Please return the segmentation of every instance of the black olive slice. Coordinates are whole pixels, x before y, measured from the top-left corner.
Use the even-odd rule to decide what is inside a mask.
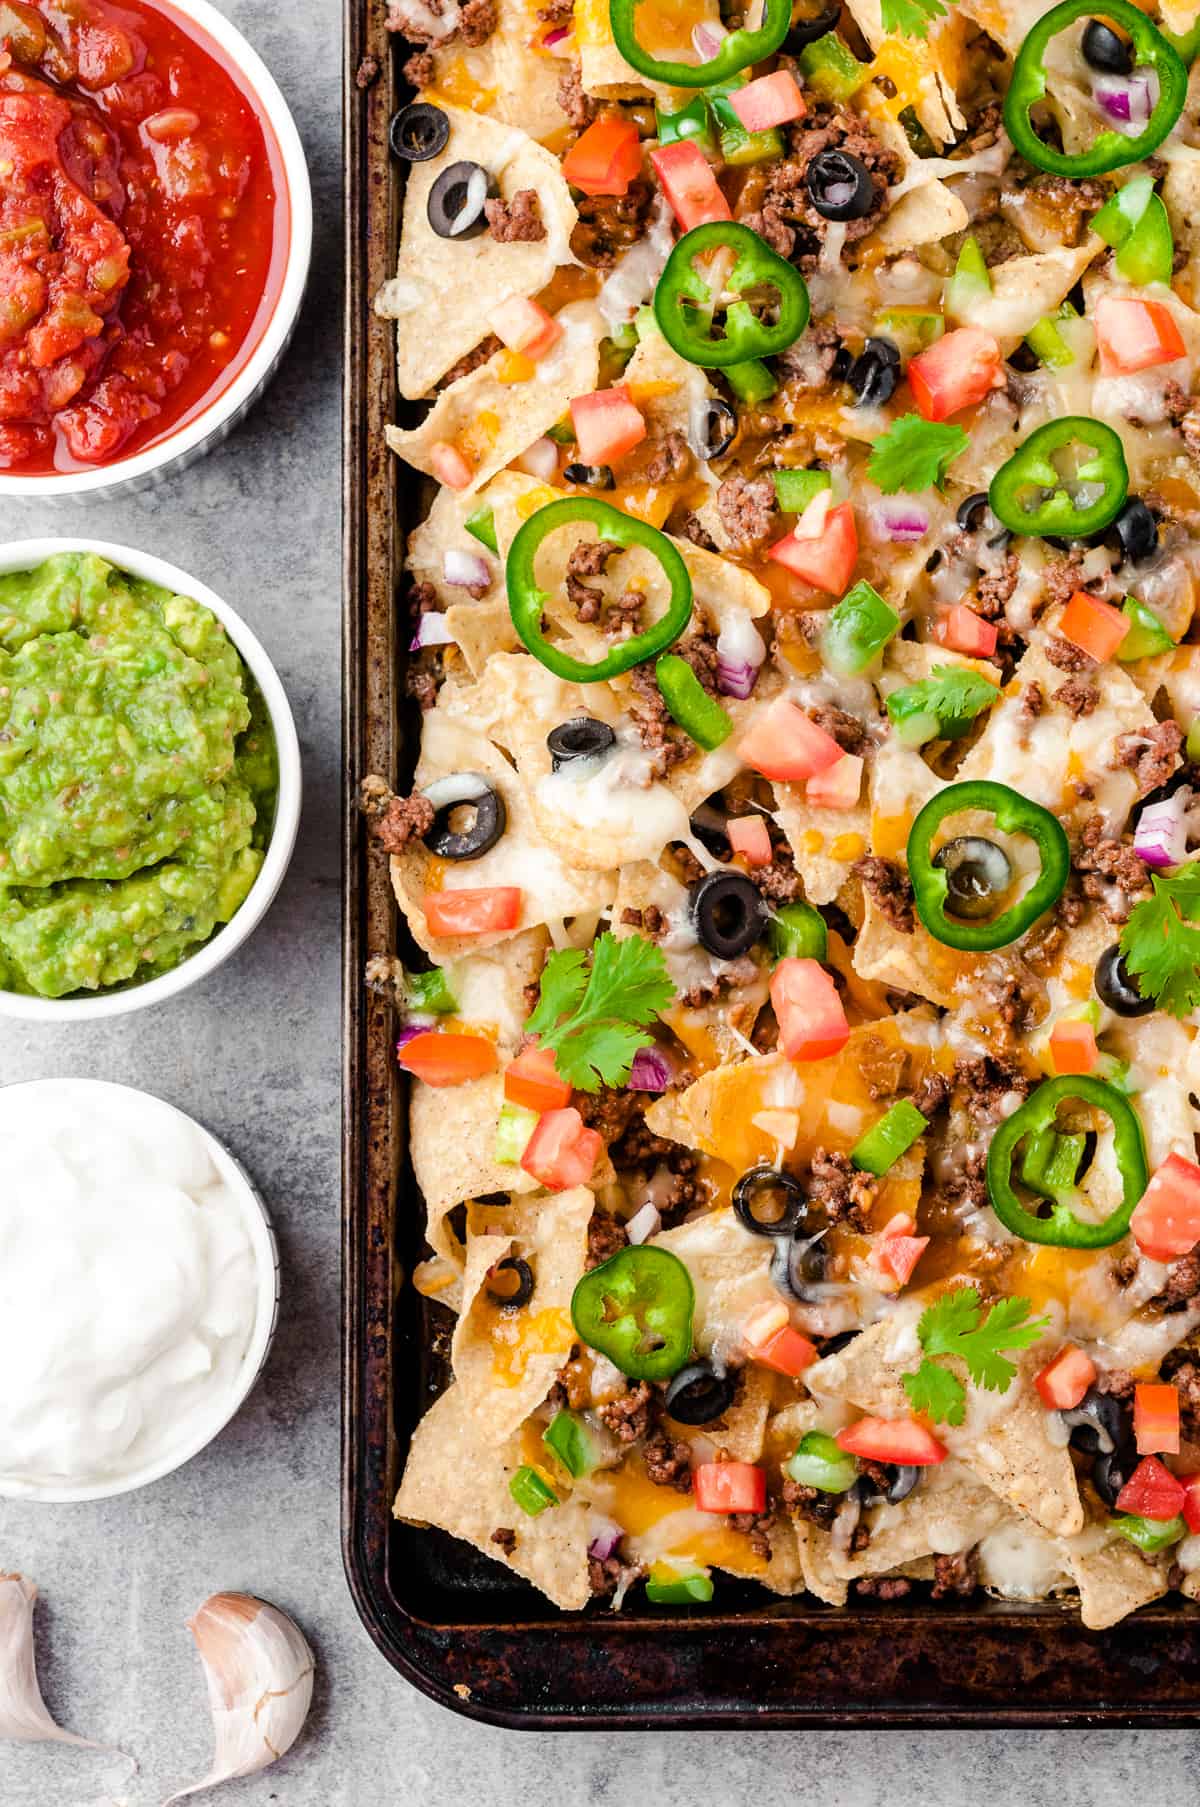
[[[1101,1003],[1118,1015],[1124,1017],[1138,1017],[1149,1014],[1155,1009],[1154,999],[1143,997],[1135,976],[1130,973],[1118,944],[1113,944],[1100,957],[1097,963],[1094,981],[1094,990]]]
[[[592,717],[582,716],[560,724],[547,735],[547,745],[551,755],[553,770],[557,771],[564,765],[573,761],[598,757],[606,753],[615,745],[616,736],[612,726]]]
[[[738,429],[738,418],[734,409],[721,398],[709,398],[695,417],[696,443],[694,448],[702,459],[709,460],[722,456],[732,445]]]
[[[751,880],[738,872],[711,873],[696,881],[690,888],[690,908],[699,941],[709,952],[722,959],[732,959],[744,954],[760,937],[766,926],[767,910],[762,896]]]
[[[665,1406],[668,1413],[679,1423],[691,1426],[699,1426],[710,1423],[730,1408],[736,1393],[736,1381],[732,1375],[719,1375],[708,1361],[701,1361],[682,1368],[671,1380],[666,1389]]]
[[[932,864],[947,873],[947,913],[963,919],[983,918],[990,914],[997,899],[1012,885],[1012,867],[1002,848],[984,837],[962,835],[944,844],[934,856]]]
[[[900,353],[895,344],[886,338],[874,337],[867,339],[863,351],[852,361],[847,374],[847,379],[857,398],[856,406],[880,406],[891,398],[900,380]]]
[[[842,10],[840,0],[832,0],[831,4],[824,5],[810,17],[802,16],[794,17],[783,46],[784,50],[791,53],[797,52],[811,43],[835,30],[840,19]]]
[[[921,1480],[922,1469],[915,1465],[901,1465],[883,1464],[890,1476],[887,1486],[881,1486],[866,1475],[861,1476],[857,1484],[862,1505],[869,1506],[886,1503],[897,1504],[908,1498]]]
[[[750,1169],[738,1180],[733,1190],[732,1202],[735,1213],[746,1228],[759,1235],[789,1238],[806,1217],[808,1206],[804,1192],[795,1177],[783,1170],[764,1164]]]
[[[450,127],[448,116],[439,108],[427,102],[416,102],[401,109],[392,118],[389,134],[391,146],[396,156],[408,162],[420,162],[432,159],[444,149],[449,139]]]
[[[1106,74],[1129,75],[1134,68],[1134,55],[1132,43],[1121,37],[1107,25],[1093,18],[1085,29],[1082,40],[1082,52],[1085,60],[1091,68]]]
[[[422,793],[435,809],[434,823],[424,837],[424,843],[435,856],[452,861],[467,861],[481,857],[497,843],[506,828],[507,814],[503,796],[479,773],[459,773],[434,781]],[[455,826],[455,811],[471,814],[466,826]]]
[[[827,1241],[823,1230],[816,1234],[778,1238],[770,1272],[772,1283],[782,1292],[804,1303],[815,1303],[822,1296],[814,1290],[826,1282],[828,1267]]]
[[[710,799],[698,805],[689,820],[690,831],[714,857],[725,860],[731,857],[732,849],[728,836],[728,818],[723,805],[719,807]],[[716,797],[720,800],[720,793],[714,793]]]
[[[1092,1480],[1097,1492],[1106,1505],[1115,1508],[1117,1497],[1136,1467],[1139,1459],[1135,1451],[1125,1447],[1119,1447],[1110,1453],[1098,1453],[1092,1468]]]
[[[571,485],[601,490],[612,490],[615,486],[615,478],[611,467],[604,465],[594,467],[573,461],[564,468],[564,479]]]
[[[1159,531],[1157,519],[1143,499],[1135,496],[1128,500],[1114,521],[1109,533],[1117,539],[1121,555],[1120,563],[1138,563],[1149,558],[1159,549]]]
[[[826,149],[814,156],[807,167],[805,179],[809,197],[814,210],[826,220],[842,222],[865,218],[871,211],[875,198],[873,178],[867,166],[856,156],[841,149]]]
[[[530,1264],[520,1257],[508,1256],[501,1259],[490,1271],[485,1284],[489,1298],[503,1309],[515,1310],[527,1304],[532,1297],[535,1285],[535,1278]]]
[[[1061,1411],[1060,1416],[1070,1431],[1070,1446],[1089,1454],[1110,1454],[1130,1441],[1132,1426],[1130,1415],[1117,1398],[1092,1386],[1076,1408]]]
[[[441,172],[430,190],[427,203],[427,216],[432,230],[440,237],[448,239],[470,239],[484,232],[488,224],[484,208],[485,201],[497,192],[486,170],[475,162],[459,161]]]
[[[976,533],[985,525],[989,502],[988,492],[976,492],[966,498],[960,503],[956,512],[956,524],[963,533]]]

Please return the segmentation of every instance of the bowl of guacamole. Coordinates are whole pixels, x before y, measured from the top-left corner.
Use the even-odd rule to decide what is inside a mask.
[[[300,758],[290,707],[274,669],[256,638],[228,605],[178,569],[132,549],[88,541],[30,541],[0,549],[0,1015],[43,1018],[110,1015],[153,1004],[202,978],[239,946],[266,911],[282,879],[295,841],[300,807]]]

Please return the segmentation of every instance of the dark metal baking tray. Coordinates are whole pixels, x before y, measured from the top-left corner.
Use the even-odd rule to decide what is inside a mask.
[[[345,447],[345,768],[343,1553],[351,1590],[366,1627],[384,1655],[408,1680],[440,1703],[493,1724],[517,1728],[595,1728],[1191,1725],[1200,1720],[1200,1647],[1193,1607],[1151,1607],[1107,1634],[1085,1631],[1072,1608],[996,1605],[971,1610],[916,1599],[839,1611],[802,1601],[778,1601],[752,1585],[721,1581],[711,1608],[562,1615],[504,1569],[442,1534],[396,1525],[390,1507],[413,1425],[442,1382],[436,1351],[447,1327],[405,1281],[421,1244],[421,1205],[405,1161],[404,1100],[394,1056],[390,1008],[362,989],[366,955],[394,949],[400,929],[383,859],[366,851],[353,811],[353,783],[367,770],[403,778],[407,757],[396,602],[407,510],[416,506],[416,488],[384,445],[383,427],[395,414],[391,325],[372,317],[371,299],[394,265],[403,175],[389,155],[386,128],[400,97],[398,59],[383,22],[384,0],[348,0],[346,27],[346,170],[347,288]]]

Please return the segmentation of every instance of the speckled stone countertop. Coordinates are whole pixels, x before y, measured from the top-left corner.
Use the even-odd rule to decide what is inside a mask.
[[[339,0],[301,0],[286,9],[258,0],[225,3],[268,61],[292,103],[310,156],[317,206],[316,264],[305,319],[281,376],[251,419],[218,453],[150,495],[83,508],[6,507],[3,537],[81,532],[144,547],[175,561],[223,594],[261,635],[290,693],[304,749],[307,794],[300,846],[284,891],[252,940],[220,974],[165,1008],[68,1032],[6,1022],[0,1042],[3,1081],[61,1073],[109,1077],[156,1091],[211,1126],[249,1166],[272,1208],[283,1251],[285,1288],[280,1332],[265,1379],[234,1426],[179,1474],[134,1496],[100,1505],[41,1507],[0,1502],[0,1569],[20,1569],[40,1584],[39,1657],[47,1698],[64,1724],[133,1753],[140,1771],[90,1752],[0,1744],[1,1807],[151,1807],[208,1766],[210,1733],[202,1674],[183,1621],[212,1590],[252,1590],[292,1611],[308,1632],[320,1664],[314,1709],[302,1742],[274,1769],[205,1798],[248,1807],[516,1807],[641,1802],[667,1807],[803,1801],[807,1807],[896,1807],[897,1802],[1014,1807],[1125,1807],[1137,1797],[1191,1799],[1200,1745],[1190,1733],[525,1735],[486,1730],[432,1705],[394,1676],[360,1627],[343,1578],[339,1548],[338,1415],[339,562],[340,16]]]

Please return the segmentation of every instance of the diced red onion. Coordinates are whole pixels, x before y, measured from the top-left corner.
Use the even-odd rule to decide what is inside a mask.
[[[1187,856],[1187,829],[1186,812],[1188,797],[1187,790],[1181,790],[1168,797],[1143,809],[1136,827],[1133,844],[1135,853],[1150,867],[1163,870],[1181,864]]]
[[[562,44],[570,35],[570,27],[562,26],[548,32],[542,39],[542,48],[546,50],[553,50],[555,46]]]
[[[694,26],[692,33],[692,46],[703,61],[710,61],[717,56],[724,38],[728,35],[725,28],[717,22],[705,22]]]
[[[625,1227],[629,1242],[634,1245],[639,1245],[647,1241],[656,1234],[661,1226],[661,1215],[653,1203],[647,1202],[628,1220]]]
[[[1093,91],[1096,102],[1112,123],[1123,131],[1134,132],[1142,129],[1149,120],[1156,101],[1157,80],[1152,72],[1142,73],[1135,71],[1130,77],[1101,77],[1096,82]]]
[[[443,563],[444,582],[454,587],[470,588],[491,586],[492,573],[487,561],[480,555],[462,548],[452,547],[445,551]]]
[[[718,692],[743,700],[749,697],[757,680],[758,672],[757,668],[746,663],[736,663],[718,658],[716,685]]]
[[[453,637],[447,627],[445,614],[438,611],[427,611],[419,617],[409,650],[414,651],[433,646],[453,643]]]
[[[613,1520],[594,1515],[590,1522],[594,1534],[588,1548],[589,1556],[601,1561],[605,1561],[614,1554],[624,1534],[623,1527]]]
[[[516,461],[519,469],[543,482],[551,482],[557,473],[559,447],[550,437],[542,437],[534,442]]]
[[[666,1055],[656,1047],[643,1047],[638,1050],[633,1059],[628,1084],[629,1089],[646,1092],[660,1093],[666,1090],[673,1076],[671,1064]]]
[[[930,520],[927,509],[915,498],[905,496],[884,497],[878,502],[872,504],[869,513],[876,536],[900,543],[917,543],[929,532]]]
[[[747,610],[735,609],[730,611],[720,631],[717,642],[717,689],[722,693],[743,699],[749,696],[754,686],[759,669],[766,657],[765,646]]]
[[[427,1031],[428,1024],[414,1023],[405,1024],[398,1032],[395,1047],[398,1056],[408,1042],[419,1035]]]

